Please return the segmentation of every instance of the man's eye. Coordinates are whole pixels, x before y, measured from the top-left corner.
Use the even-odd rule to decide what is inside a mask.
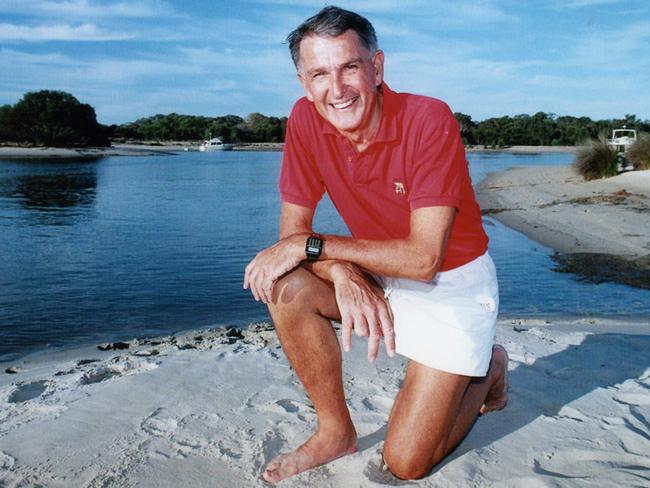
[[[314,74],[313,74],[312,78],[315,79],[321,78],[323,75],[324,74],[319,72]]]
[[[351,64],[346,66],[347,70],[352,71],[356,70],[358,67],[358,65],[356,64]]]

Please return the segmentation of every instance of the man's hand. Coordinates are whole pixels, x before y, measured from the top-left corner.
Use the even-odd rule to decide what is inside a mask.
[[[244,289],[250,288],[255,300],[262,300],[266,305],[272,301],[273,287],[277,279],[298,266],[305,257],[305,243],[309,234],[295,234],[277,242],[272,246],[258,253],[254,259],[246,266],[244,281]]]
[[[373,363],[377,357],[383,337],[387,354],[392,358],[395,354],[395,341],[392,312],[381,288],[357,267],[348,263],[341,263],[331,272],[333,279],[337,304],[341,315],[343,348],[348,353],[351,348],[351,338],[353,329],[358,336],[368,336],[368,360]]]

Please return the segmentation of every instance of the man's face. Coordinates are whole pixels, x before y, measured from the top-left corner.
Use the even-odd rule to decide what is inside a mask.
[[[355,31],[349,30],[337,37],[321,36],[310,36],[303,39],[300,45],[300,60],[298,77],[304,88],[308,99],[313,102],[318,112],[343,134],[352,136],[363,135],[378,124],[381,114],[378,104],[378,95],[377,86],[383,81],[383,53],[378,50],[371,59],[369,52],[363,45]]]

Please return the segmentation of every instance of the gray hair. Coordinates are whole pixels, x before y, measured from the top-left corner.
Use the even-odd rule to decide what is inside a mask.
[[[313,35],[336,37],[349,30],[355,31],[365,48],[369,51],[372,57],[377,50],[377,40],[375,30],[371,23],[365,18],[353,12],[345,10],[335,6],[327,6],[315,15],[306,20],[288,35],[286,40],[289,44],[289,48],[294,65],[298,68],[300,59],[300,43],[306,37]]]

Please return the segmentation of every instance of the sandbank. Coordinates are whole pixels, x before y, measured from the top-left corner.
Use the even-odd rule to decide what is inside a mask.
[[[537,166],[533,167],[517,167],[491,174],[479,185],[477,196],[484,213],[525,234],[537,241],[560,252],[555,258],[564,270],[581,273],[593,281],[612,280],[650,289],[650,171],[635,171],[600,180],[586,181],[570,166]]]
[[[314,411],[290,368],[269,326],[260,323],[241,333],[231,329],[199,330],[176,336],[129,342],[129,349],[102,351],[90,348],[61,355],[28,357],[13,365],[23,370],[16,374],[0,373],[0,486],[26,486],[70,487],[83,486],[151,487],[264,486],[258,477],[264,464],[275,455],[304,441],[316,424]],[[408,484],[441,487],[476,486],[641,486],[650,482],[650,355],[650,325],[632,321],[594,319],[528,319],[500,321],[497,336],[510,353],[510,402],[506,410],[480,417],[471,432],[451,456],[424,480]],[[366,340],[355,338],[352,352],[344,355],[345,382],[351,414],[359,433],[359,452],[284,481],[280,486],[294,487],[341,486],[367,487],[402,484],[381,467],[381,451],[388,414],[402,378],[403,358],[389,359],[382,353],[375,366],[366,362]]]
[[[128,349],[103,351],[87,349],[51,357],[35,356],[12,365],[22,368],[18,374],[0,373],[0,486],[133,486],[144,487],[265,486],[258,477],[262,468],[273,456],[304,441],[316,424],[315,414],[268,325],[258,324],[240,333],[232,329],[200,330],[153,340],[130,341]],[[451,456],[426,478],[413,484],[419,486],[639,486],[649,483],[650,457],[650,324],[593,318],[541,320],[528,319],[500,321],[497,336],[510,353],[510,402],[506,410],[480,417],[471,432]],[[381,449],[391,404],[402,380],[404,359],[381,356],[374,366],[366,362],[366,340],[355,338],[352,352],[344,355],[345,382],[351,413],[359,434],[359,452],[284,481],[281,486],[380,486],[400,483],[381,467]]]

